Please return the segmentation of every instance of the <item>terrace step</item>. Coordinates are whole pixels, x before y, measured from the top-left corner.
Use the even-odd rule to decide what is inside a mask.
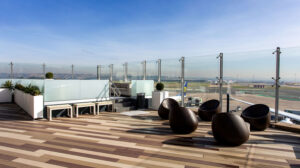
[[[119,112],[134,110],[136,110],[136,100],[134,99],[125,97],[125,98],[116,99],[115,102],[114,107],[114,111]]]
[[[133,106],[129,107],[115,107],[115,112],[122,112],[134,110],[137,110],[137,108]]]
[[[124,102],[122,103],[115,103],[115,105],[113,106],[118,107],[128,107],[135,106],[135,103],[129,102]]]
[[[136,101],[136,99],[124,97],[123,98],[115,99],[115,103],[117,103],[130,102],[135,103]]]

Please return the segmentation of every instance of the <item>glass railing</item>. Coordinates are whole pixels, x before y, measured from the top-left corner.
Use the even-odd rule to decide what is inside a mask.
[[[80,65],[77,64],[73,65],[73,79],[86,80],[92,80],[97,79],[97,65]],[[71,68],[72,70],[72,66],[71,64]]]
[[[48,64],[46,65],[45,66],[45,70],[46,74],[48,72],[52,72],[54,75],[54,79],[72,79],[72,65],[70,64],[65,65],[61,64]],[[74,68],[75,70],[75,65]]]
[[[3,79],[10,78],[11,71],[9,70],[11,69],[9,64],[11,63],[5,62],[1,62],[0,65],[0,80],[2,78]]]
[[[275,56],[272,54],[273,50],[262,50],[260,51],[255,51],[232,53],[224,54],[224,81],[225,79],[224,88],[225,93],[229,93],[232,99],[230,103],[230,110],[240,112],[252,104],[267,104],[270,108],[274,108],[274,104],[275,100],[274,96],[275,94],[273,86],[274,82],[271,77],[275,77]],[[223,104],[226,105],[225,100]],[[224,94],[224,99],[226,96]],[[225,109],[223,106],[223,110]]]
[[[152,80],[132,80],[131,83],[132,87],[131,88],[131,96],[135,97],[139,93],[145,93],[145,96],[148,97],[152,97],[152,93],[154,90],[154,81]]]
[[[131,62],[129,63],[128,64],[128,80],[139,80],[143,79],[143,66],[141,62]]]
[[[226,108],[226,102],[225,101],[226,93],[230,93],[232,98],[230,109],[234,111],[241,111],[251,104],[263,103],[274,109],[275,105],[275,94],[274,81],[271,77],[275,77],[276,67],[276,55],[272,54],[276,48],[268,50],[229,53],[224,53],[224,82],[222,90],[223,92],[223,112]],[[187,106],[198,106],[194,100],[196,100],[201,103],[210,99],[219,99],[219,89],[217,77],[219,76],[219,59],[217,59],[218,53],[214,54],[198,56],[185,56],[185,78],[186,86],[185,101]],[[283,111],[285,110],[300,111],[300,72],[299,74],[300,50],[299,46],[294,48],[281,48],[280,71],[281,83],[279,98],[279,110]],[[71,64],[45,64],[45,72],[54,72],[54,79],[79,79],[84,80],[97,79],[97,66],[95,62],[95,65],[73,65],[73,72]],[[181,96],[181,84],[180,80],[181,72],[181,63],[178,58],[174,59],[161,59],[161,80],[165,86],[165,90],[170,92],[170,96]],[[44,75],[43,64],[33,64],[13,63],[13,79],[43,79]],[[142,80],[144,76],[143,60],[133,62],[128,62],[128,80]],[[154,80],[154,87],[158,79],[158,65],[157,60],[146,60],[146,80]],[[117,82],[124,81],[124,64],[114,64],[112,79]],[[10,78],[11,72],[10,62],[0,63],[0,78]],[[110,80],[110,65],[101,65],[100,76],[101,80]]]
[[[32,79],[42,79],[44,75],[43,74],[43,65],[41,64],[22,63],[13,63],[13,78],[17,78]],[[9,67],[10,69],[10,65],[6,65]]]
[[[219,55],[215,54],[217,55],[208,55],[202,56],[186,57],[185,60],[185,77],[186,85],[185,102],[187,106],[199,106],[199,103],[204,102],[211,99],[219,99],[219,93],[218,95],[219,90],[217,77],[219,74],[219,59],[218,61],[216,57]]]
[[[146,79],[148,80],[152,80],[157,81],[158,79],[158,65],[157,61],[147,61],[146,64]]]
[[[280,80],[281,82],[279,96],[280,97],[279,102],[279,109],[287,112],[294,113],[300,116],[300,68],[299,64],[300,60],[300,48],[294,47],[296,48],[282,48],[281,50],[281,54],[280,75],[281,79]],[[275,72],[275,67],[274,70]]]
[[[45,84],[44,101],[47,102],[67,101],[82,100],[98,101],[108,99],[109,97],[109,84],[108,80],[45,80]]]
[[[179,58],[177,59],[162,59],[161,62],[161,82],[164,83],[165,87],[164,85],[165,89],[163,90],[169,91],[169,95],[172,96],[177,96],[180,94],[181,86],[180,82],[181,70],[181,63],[179,62]]]
[[[119,82],[123,82],[124,80],[124,65],[122,64],[114,64],[113,67],[113,81]]]

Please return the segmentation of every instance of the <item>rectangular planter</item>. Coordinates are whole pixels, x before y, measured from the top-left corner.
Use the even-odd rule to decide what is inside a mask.
[[[158,110],[159,107],[161,103],[164,99],[169,97],[169,92],[167,91],[153,91],[152,94],[152,109],[157,110]]]
[[[0,103],[5,103],[12,102],[12,94],[11,90],[10,90],[7,88],[0,88]]]
[[[29,94],[25,93],[22,91],[16,89],[14,92],[14,95],[15,103],[18,105],[25,111],[34,119],[41,118],[43,118],[43,95],[33,96]]]

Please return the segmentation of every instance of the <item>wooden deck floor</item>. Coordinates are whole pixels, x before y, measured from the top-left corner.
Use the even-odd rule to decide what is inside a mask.
[[[169,167],[173,168],[194,167],[254,167],[259,168],[270,167],[274,168],[285,167],[300,167],[300,135],[279,130],[269,129],[263,132],[252,132],[250,139],[246,144],[238,147],[226,147],[216,144],[211,134],[211,126],[209,122],[200,122],[197,130],[193,134],[185,135],[174,134],[170,131],[169,126],[167,121],[162,121],[158,118],[157,113],[153,111],[147,114],[130,117],[119,113],[102,113],[98,116],[84,115],[74,119],[64,118],[55,119],[51,122],[44,120],[35,121],[29,120],[26,116],[16,105],[10,104],[8,105],[0,104],[0,167],[44,167],[48,168],[57,167],[83,168],[94,167],[103,167],[107,168],[112,167]]]

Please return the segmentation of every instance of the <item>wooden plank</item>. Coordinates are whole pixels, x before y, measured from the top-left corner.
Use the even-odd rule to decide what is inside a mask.
[[[279,168],[297,166],[300,162],[299,158],[300,152],[300,135],[295,133],[287,132],[270,128],[265,131],[259,132],[252,132],[249,141],[242,145],[237,147],[232,147],[220,146],[215,142],[211,133],[211,122],[199,122],[198,130],[188,135],[175,134],[171,131],[168,121],[160,120],[157,115],[157,111],[151,111],[147,114],[132,117],[115,113],[103,112],[100,116],[82,115],[78,118],[59,118],[50,123],[44,120],[31,121],[27,118],[25,113],[20,112],[18,108],[13,105],[0,105],[0,167],[82,167],[86,168],[97,167],[159,167],[163,168],[174,167],[206,167],[210,168],[219,167],[242,167],[257,168],[266,167]],[[17,120],[13,120],[14,116]]]

